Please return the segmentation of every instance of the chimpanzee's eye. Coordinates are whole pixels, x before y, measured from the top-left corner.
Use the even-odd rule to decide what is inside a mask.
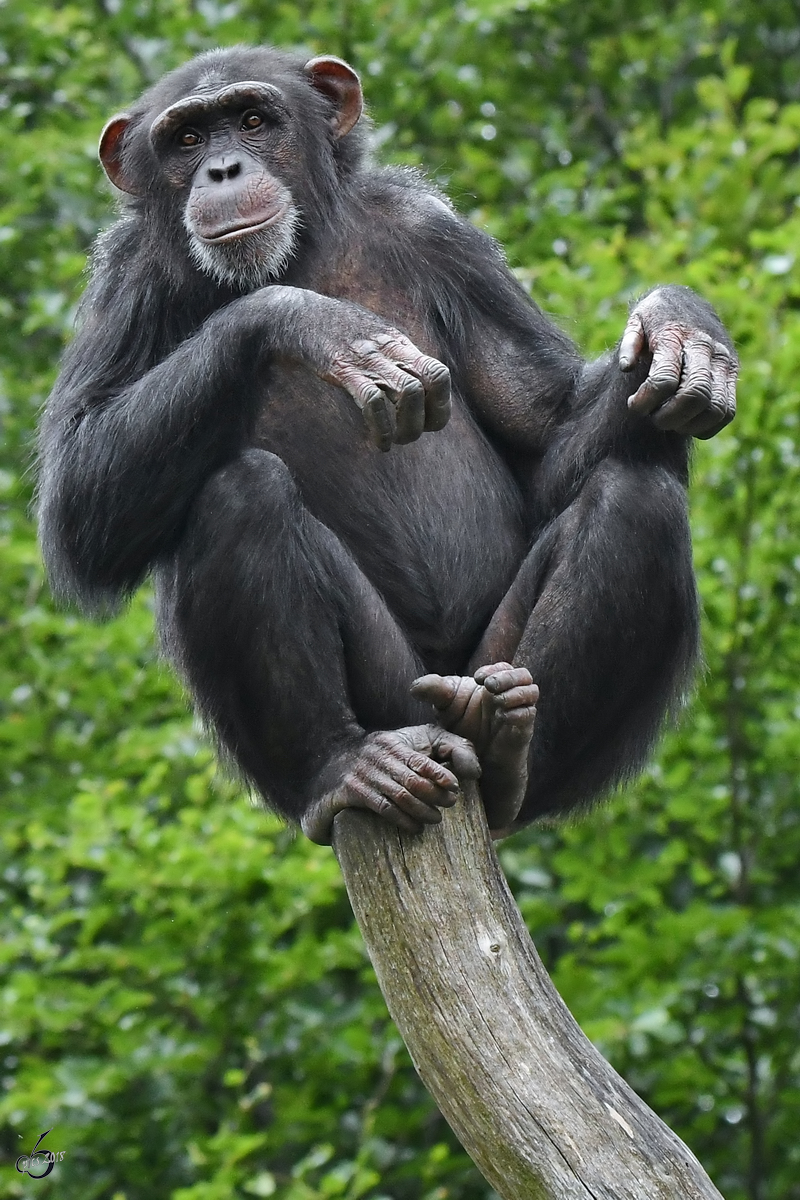
[[[195,130],[187,127],[180,130],[177,135],[177,141],[180,146],[190,148],[198,146],[203,142],[202,136]]]
[[[242,130],[246,130],[250,131],[260,129],[264,124],[264,118],[262,114],[256,110],[249,110],[242,116],[241,126]]]

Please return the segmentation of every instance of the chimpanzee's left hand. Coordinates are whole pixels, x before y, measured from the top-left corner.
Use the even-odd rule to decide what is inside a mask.
[[[644,358],[651,358],[650,370],[646,379],[628,401],[629,410],[638,414],[652,414],[653,423],[660,429],[674,431],[704,439],[712,437],[734,419],[736,408],[736,381],[739,365],[731,340],[713,310],[690,289],[678,286],[656,288],[636,304],[631,313],[619,347],[619,367],[627,372]]]

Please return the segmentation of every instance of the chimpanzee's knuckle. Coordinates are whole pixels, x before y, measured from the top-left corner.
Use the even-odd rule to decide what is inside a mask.
[[[378,352],[358,356],[356,361],[359,370],[373,380],[377,380],[384,373],[386,365],[386,359]]]
[[[680,373],[677,368],[663,367],[651,373],[650,379],[650,383],[654,389],[661,393],[671,393],[677,391],[680,384]]]
[[[373,399],[376,391],[370,380],[350,364],[346,364],[337,374],[337,381],[340,386],[357,399],[363,406]]]
[[[368,796],[371,790],[364,779],[356,771],[347,773],[343,782],[349,794],[355,798],[363,802]]]
[[[450,386],[450,372],[446,365],[435,359],[424,355],[416,366],[426,383],[428,387],[446,388]]]
[[[407,361],[415,352],[414,346],[408,340],[398,333],[393,333],[380,346],[381,352],[385,357],[395,362],[399,361],[402,362]]]
[[[697,374],[688,378],[680,389],[679,396],[681,400],[702,402],[703,406],[712,403],[713,393],[711,378]]]
[[[374,340],[367,338],[357,338],[351,343],[350,348],[351,353],[361,360],[367,360],[371,357],[379,354],[379,348]]]
[[[527,728],[529,719],[525,710],[521,709],[513,709],[503,714],[503,727],[508,733],[518,736],[523,733]]]
[[[413,771],[405,769],[395,772],[395,779],[393,782],[393,786],[413,794],[414,792],[416,778]]]
[[[399,760],[396,751],[392,748],[382,750],[377,756],[376,761],[377,772],[392,776],[396,775]]]
[[[394,806],[391,800],[381,793],[372,792],[369,798],[369,807],[377,814],[381,816],[386,816],[393,813]]]
[[[699,351],[711,357],[713,353],[715,343],[711,335],[702,330],[696,330],[692,332],[687,344],[688,349]]]
[[[400,390],[404,399],[419,399],[420,401],[424,399],[424,387],[420,380],[413,376],[407,374],[403,374],[400,383]]]
[[[412,345],[408,338],[395,327],[387,324],[381,327],[380,331],[375,334],[374,341],[382,350],[399,348],[408,345]]]
[[[728,415],[730,411],[724,397],[719,396],[714,398],[710,406],[710,415],[718,417],[719,421],[725,424],[732,418],[733,414]]]
[[[360,756],[360,760],[368,764],[375,763],[380,760],[386,751],[387,747],[382,734],[375,734],[367,741],[362,749]]]
[[[419,813],[418,802],[415,796],[409,791],[402,787],[398,787],[392,798],[395,804],[400,808],[407,812],[414,813]]]
[[[397,737],[391,732],[377,735],[374,746],[376,760],[383,765],[392,764],[398,762],[405,762],[407,758],[407,748],[403,740]]]
[[[649,335],[652,342],[659,347],[674,353],[680,353],[683,347],[690,338],[691,332],[683,324],[671,321],[655,325],[652,319],[648,324]]]
[[[504,690],[515,686],[519,681],[520,677],[516,669],[512,667],[508,667],[498,672],[495,677]]]
[[[392,777],[390,777],[381,782],[381,792],[396,803],[402,796],[406,790],[402,782]]]

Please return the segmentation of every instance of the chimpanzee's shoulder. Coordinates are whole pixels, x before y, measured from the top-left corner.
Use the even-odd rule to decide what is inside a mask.
[[[450,227],[454,230],[463,223],[448,197],[442,192],[421,172],[411,168],[379,168],[364,172],[360,180],[360,201],[368,207],[376,210],[399,226],[415,231],[428,227],[440,229]]]
[[[381,228],[384,238],[393,241],[396,257],[406,257],[418,272],[420,262],[424,261],[428,277],[449,280],[463,295],[474,295],[479,306],[488,291],[518,289],[509,272],[502,247],[488,234],[473,225],[456,211],[448,197],[420,172],[406,168],[385,168],[365,172],[361,185],[364,225]]]

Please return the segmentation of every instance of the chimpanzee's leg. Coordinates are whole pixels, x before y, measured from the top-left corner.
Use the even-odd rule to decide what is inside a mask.
[[[470,665],[471,671],[503,659],[529,671],[541,691],[528,768],[527,787],[515,826],[580,805],[639,770],[652,746],[665,712],[685,685],[696,657],[698,633],[697,605],[683,487],[673,473],[656,465],[633,465],[608,458],[592,470],[575,499],[543,529],[485,633]],[[443,683],[422,689],[438,706],[443,723],[464,734],[465,724],[447,717],[454,690]],[[482,787],[490,823],[496,830],[506,816],[501,806],[498,820],[492,812],[492,774],[484,761]]]
[[[158,574],[159,622],[167,652],[180,668],[204,717],[214,726],[220,741],[268,800],[318,840],[326,840],[336,811],[349,806],[372,808],[407,830],[441,819],[438,807],[454,803],[458,775],[477,774],[476,758],[466,741],[429,724],[430,709],[412,697],[408,688],[421,666],[385,604],[332,533],[306,511],[283,461],[271,454],[252,449],[214,475],[196,500],[177,557]],[[441,764],[448,759],[456,775]]]

